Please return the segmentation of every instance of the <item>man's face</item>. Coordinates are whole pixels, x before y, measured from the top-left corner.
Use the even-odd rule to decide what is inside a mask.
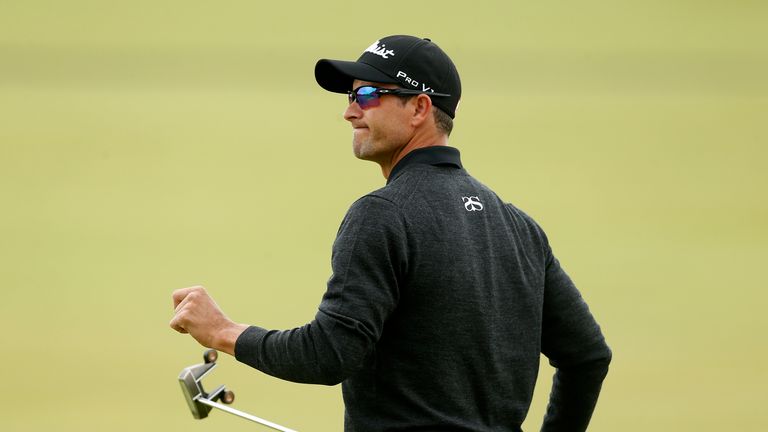
[[[395,152],[407,144],[412,135],[413,131],[409,123],[409,109],[407,105],[404,106],[397,96],[385,95],[380,98],[378,106],[362,109],[357,102],[350,104],[344,112],[344,118],[351,123],[353,130],[353,151],[357,158],[386,164],[391,163]],[[366,85],[384,88],[398,88],[393,84],[382,84],[356,80],[353,83],[353,89]]]

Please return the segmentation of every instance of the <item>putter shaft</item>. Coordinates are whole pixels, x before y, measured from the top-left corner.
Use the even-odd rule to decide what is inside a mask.
[[[214,408],[216,408],[229,413],[277,430],[285,432],[296,432],[295,430],[273,423],[269,421],[232,408],[220,403],[212,401],[202,397],[195,398],[196,401]]]

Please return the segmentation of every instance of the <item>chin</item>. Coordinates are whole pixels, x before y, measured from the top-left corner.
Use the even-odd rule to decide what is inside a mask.
[[[356,158],[363,160],[369,160],[370,154],[370,150],[366,144],[367,143],[360,143],[353,141],[353,152]]]

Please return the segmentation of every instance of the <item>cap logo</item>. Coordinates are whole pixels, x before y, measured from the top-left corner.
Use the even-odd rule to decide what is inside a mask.
[[[381,56],[385,59],[389,59],[389,56],[394,56],[395,52],[392,50],[387,50],[385,44],[378,45],[381,43],[379,39],[365,50],[365,52],[369,52],[375,55]]]
[[[403,71],[399,70],[396,75],[396,78],[401,78],[408,84],[418,89],[420,86],[420,90],[425,92],[429,91],[434,93],[433,89],[425,84],[418,81],[410,77]]]

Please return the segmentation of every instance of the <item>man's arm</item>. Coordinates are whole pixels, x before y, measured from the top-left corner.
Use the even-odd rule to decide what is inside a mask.
[[[541,431],[545,432],[564,431],[586,431],[596,404],[612,355],[598,325],[591,314],[587,305],[571,280],[547,246],[548,251],[543,314],[542,351],[556,369],[548,407]]]
[[[392,202],[374,196],[366,196],[354,203],[344,218],[333,246],[332,265],[333,274],[327,284],[327,288],[314,320],[302,327],[283,331],[269,330],[254,326],[250,327],[238,338],[235,349],[236,359],[272,376],[296,382],[332,385],[339,383],[360,369],[371,354],[383,331],[384,323],[396,306],[399,298],[398,280],[405,271],[406,235],[401,214]]]
[[[280,331],[234,323],[226,317],[202,287],[191,287],[175,291],[173,296],[176,312],[170,326],[182,333],[188,333],[203,345],[232,354],[238,360],[266,373],[288,381],[331,385],[339,383],[359,369],[372,351],[383,330],[384,323],[398,302],[398,277],[405,272],[405,232],[401,215],[393,203],[380,198],[367,195],[353,204],[342,223],[334,245],[332,261],[333,274],[314,320],[304,326],[289,330]]]

